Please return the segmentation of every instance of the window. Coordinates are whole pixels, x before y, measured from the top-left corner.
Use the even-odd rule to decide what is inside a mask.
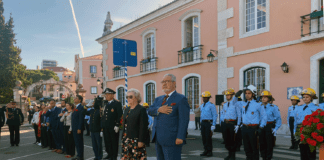
[[[60,86],[59,91],[64,91],[63,86]]]
[[[155,39],[154,34],[150,34],[145,37],[146,51],[145,58],[151,58],[155,57]]]
[[[97,73],[97,67],[95,66],[90,66],[90,73]]]
[[[194,47],[199,45],[199,27],[198,18],[196,15],[195,17],[191,17],[186,20],[185,23],[185,38],[186,46],[184,47]]]
[[[245,7],[246,13],[246,32],[248,32],[252,31],[256,29],[260,29],[266,27],[266,0],[246,0],[246,9]]]
[[[120,101],[123,107],[125,104],[125,91],[124,87],[119,87],[117,91],[117,97],[118,95],[117,99],[119,100],[119,103]]]
[[[91,87],[91,94],[97,94],[97,87]]]
[[[53,89],[54,85],[50,85],[50,87],[49,91],[54,91],[54,87]]]
[[[260,96],[262,91],[265,89],[265,70],[267,70],[263,67],[252,67],[254,68],[250,68],[244,71],[244,87],[248,86],[249,85],[255,85],[253,86],[257,87],[257,95]]]
[[[187,97],[188,101],[189,104],[191,109],[194,110],[196,105],[199,105],[199,78],[197,77],[190,77],[185,80],[185,96]]]
[[[146,85],[146,103],[150,104],[148,105],[150,106],[152,105],[155,99],[155,85],[154,83],[150,83]]]

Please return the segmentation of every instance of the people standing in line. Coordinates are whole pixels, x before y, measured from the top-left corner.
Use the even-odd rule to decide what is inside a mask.
[[[35,112],[36,105],[34,103],[33,105],[29,107],[28,112],[28,119],[30,125],[33,118],[33,116]]]
[[[242,91],[237,92],[235,96],[235,91],[232,89],[226,89],[225,94],[227,102],[224,104],[223,109],[224,118],[225,126],[224,133],[225,147],[228,151],[228,156],[224,159],[227,160],[235,160],[235,153],[237,148],[236,137],[239,127],[241,123],[241,117],[240,106],[236,105],[237,100],[236,96],[237,97],[242,94]]]
[[[302,127],[302,123],[306,116],[313,114],[311,113],[315,111],[320,108],[312,102],[315,99],[317,99],[316,92],[311,88],[307,88],[302,91],[301,94],[302,95],[304,104],[300,106],[295,108],[294,123],[294,133],[299,132],[300,132],[300,128]],[[295,137],[298,138],[297,142],[299,145],[301,160],[315,160],[316,158],[316,150],[315,150],[312,152],[311,152],[308,144],[299,144],[299,143],[300,141],[300,137]]]
[[[77,157],[76,157],[71,160],[83,160],[84,158],[84,143],[83,139],[84,121],[84,106],[81,105],[83,101],[83,97],[79,95],[78,94],[74,100],[74,102],[76,107],[72,113],[72,124],[71,122],[72,128],[72,132],[76,148],[77,152]]]
[[[288,126],[289,130],[290,128],[291,138],[291,145],[289,149],[293,149],[297,150],[298,148],[298,144],[295,138],[294,133],[294,120],[295,122],[294,116],[297,109],[295,108],[299,107],[298,104],[300,101],[299,97],[295,95],[293,96],[290,97],[290,99],[292,104],[293,105],[288,108],[287,118]]]
[[[108,155],[103,159],[106,159],[117,160],[119,145],[118,147],[119,137],[119,130],[120,122],[123,112],[121,103],[115,100],[114,97],[115,91],[109,88],[106,88],[103,92],[105,95],[106,100],[108,101],[104,107],[103,111],[102,122],[102,129],[104,138],[105,148]]]
[[[101,126],[101,115],[100,110],[102,103],[103,98],[99,97],[95,98],[94,105],[94,109],[93,109],[86,111],[86,115],[90,116],[90,120],[89,124],[91,135],[92,142],[92,146],[95,156],[94,160],[101,160],[103,157],[102,141]]]
[[[259,134],[260,142],[260,149],[261,157],[265,160],[271,160],[273,155],[274,139],[276,135],[278,129],[280,128],[281,124],[281,117],[280,112],[278,107],[274,105],[269,103],[269,102],[273,100],[272,94],[268,91],[266,90],[261,93],[261,99],[262,103],[261,107],[263,107],[264,108],[267,115],[267,121],[266,125],[261,131],[260,136]],[[272,127],[275,126],[274,128]]]
[[[125,109],[125,112],[123,116],[123,122],[122,147],[121,160],[143,159],[147,159],[147,156],[145,142],[147,138],[148,122],[148,118],[147,114],[146,109],[139,104],[140,103],[142,98],[141,97],[140,92],[136,89],[131,88],[133,89],[128,90],[126,98],[128,101],[128,106],[130,106]]]
[[[205,156],[209,157],[213,155],[212,150],[213,150],[212,139],[212,135],[216,125],[217,117],[218,114],[217,113],[215,105],[209,101],[211,97],[211,95],[209,91],[206,91],[202,93],[202,99],[204,103],[200,105],[201,115],[200,119],[201,123],[201,130],[202,140],[204,147],[204,152],[199,156]]]
[[[41,146],[40,136],[39,138],[38,135],[38,130],[39,126],[38,128],[39,122],[39,107],[35,106],[35,114],[34,112],[33,117],[31,121],[33,127],[35,132],[36,142],[33,144],[36,144],[40,146]]]
[[[66,149],[66,154],[68,154],[64,157],[69,158],[74,157],[75,153],[75,144],[72,132],[71,124],[72,114],[74,107],[74,105],[70,103],[66,103],[65,106],[66,107],[65,110],[67,111],[63,111],[63,114],[61,118],[60,117],[60,122],[62,122],[63,123],[64,141]]]
[[[51,127],[52,135],[54,139],[54,142],[56,146],[54,150],[51,152],[55,152],[60,154],[64,152],[62,150],[63,140],[63,136],[62,138],[60,127],[59,128],[60,119],[59,115],[62,111],[62,109],[56,106],[56,104],[54,100],[51,100],[50,103],[50,108],[46,114],[46,117],[49,117],[50,127]]]
[[[145,142],[145,146],[148,147],[150,147],[151,137],[150,139],[151,135],[151,131],[153,124],[153,120],[152,116],[148,115],[148,124],[147,137]],[[146,110],[147,115],[148,113],[147,109],[149,108],[149,104],[147,103],[143,103],[143,106]]]
[[[201,112],[198,104],[197,106],[196,104],[194,112],[195,114],[195,128],[196,126],[195,130],[198,130],[199,129],[200,131],[201,127],[200,120]]]
[[[172,74],[165,74],[162,81],[162,89],[165,94],[156,98],[153,104],[149,107],[148,111],[149,115],[154,117],[153,129],[152,134],[152,142],[155,142],[155,145],[157,157],[158,160],[170,159],[181,160],[181,155],[182,147],[186,142],[186,135],[188,127],[190,112],[190,107],[187,98],[183,95],[176,92],[176,77]]]
[[[6,107],[4,105],[1,109],[0,107],[0,140],[1,138],[1,128],[4,126],[5,122],[5,116],[4,111]]]
[[[84,122],[85,127],[87,132],[86,132],[85,136],[90,136],[90,131],[89,124],[90,116],[89,115],[85,115]],[[94,101],[93,100],[89,100],[91,101],[86,105],[87,109],[85,110],[90,111],[92,109]]]
[[[24,117],[21,111],[21,109],[17,108],[16,107],[16,103],[17,102],[13,101],[7,105],[6,111],[7,119],[7,123],[9,127],[10,135],[10,143],[12,148],[14,145],[19,146],[20,139],[20,135],[19,131],[20,129],[20,125],[22,125],[24,121]]]
[[[242,136],[244,148],[246,156],[246,160],[247,159],[259,160],[259,150],[258,145],[259,147],[257,133],[266,125],[267,121],[267,116],[264,107],[261,107],[261,104],[255,101],[256,97],[256,87],[252,85],[249,85],[249,86],[245,88],[244,93],[245,94],[246,102],[243,102],[241,107],[242,111],[242,124],[243,122],[242,131]]]

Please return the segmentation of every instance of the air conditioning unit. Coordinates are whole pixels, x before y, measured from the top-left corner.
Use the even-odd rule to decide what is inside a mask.
[[[91,77],[92,78],[96,78],[96,74],[93,74],[92,72]]]

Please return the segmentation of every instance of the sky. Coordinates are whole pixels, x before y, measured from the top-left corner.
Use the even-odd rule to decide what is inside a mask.
[[[7,22],[11,12],[14,22],[14,31],[16,34],[17,46],[22,49],[21,56],[22,60],[22,64],[26,65],[28,69],[36,69],[37,64],[40,68],[43,59],[58,61],[58,65],[74,71],[74,55],[79,54],[82,58],[80,43],[69,0],[3,0],[4,6],[4,15]],[[111,17],[114,24],[111,31],[113,31],[130,22],[156,9],[173,1],[174,0],[72,0],[75,15],[79,28],[85,57],[100,54],[102,53],[102,46],[95,40],[103,35],[104,23],[108,11],[110,11]]]

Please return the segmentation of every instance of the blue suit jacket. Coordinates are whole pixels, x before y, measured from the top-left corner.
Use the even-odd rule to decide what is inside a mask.
[[[60,120],[60,117],[57,116],[61,113],[62,109],[57,107],[53,110],[55,111],[49,111],[46,113],[46,117],[49,117],[49,122],[52,129],[58,129]]]
[[[162,106],[163,98],[164,100],[165,95],[156,98],[153,104],[148,108],[148,114],[154,117],[154,121],[152,135],[152,141],[155,142],[157,138],[159,144],[163,146],[176,146],[175,142],[177,138],[182,139],[186,144],[186,135],[189,121],[190,113],[190,107],[187,99],[184,95],[180,94],[175,91],[169,98],[164,105],[171,106],[173,110],[171,114],[167,115],[168,114],[158,113],[158,109]],[[172,106],[171,104],[176,104]]]
[[[79,111],[73,111],[72,116],[72,131],[73,131],[77,132],[75,131],[79,130],[83,131],[84,127],[84,106],[83,106],[80,104],[76,109]]]

